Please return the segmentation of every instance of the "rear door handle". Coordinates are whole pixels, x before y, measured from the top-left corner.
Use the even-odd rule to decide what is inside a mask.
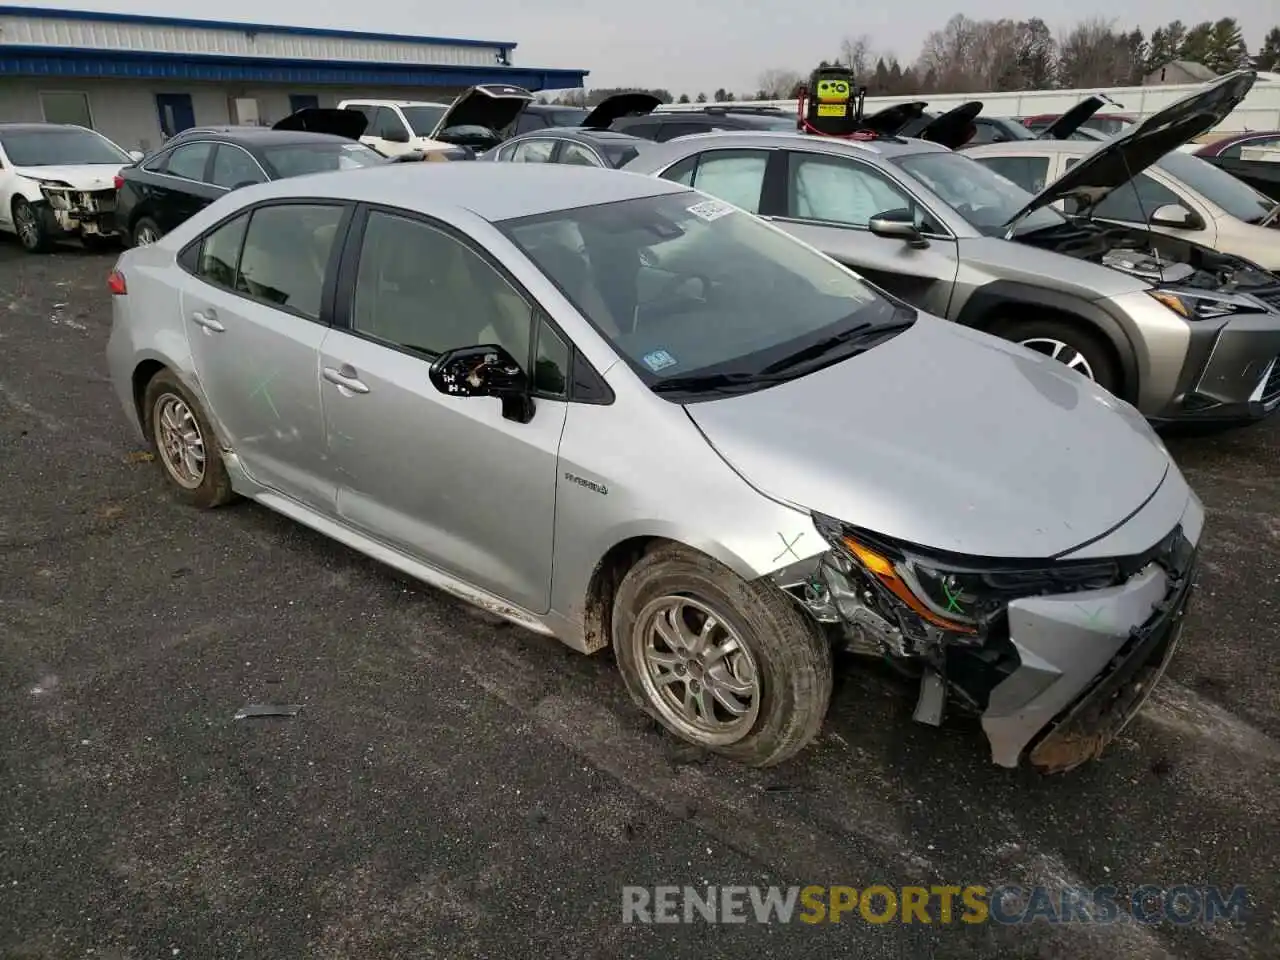
[[[193,311],[191,315],[192,320],[201,327],[208,333],[220,333],[225,331],[225,327],[217,318],[216,311],[211,308],[206,311]]]
[[[322,372],[325,379],[341,388],[356,394],[366,394],[370,392],[368,386],[358,379],[357,371],[349,365],[344,364],[339,368],[325,367]]]

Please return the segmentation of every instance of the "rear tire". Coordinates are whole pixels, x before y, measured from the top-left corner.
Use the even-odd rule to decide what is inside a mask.
[[[19,196],[13,200],[11,209],[14,227],[21,245],[28,253],[45,253],[52,249],[53,244],[43,218],[44,203],[33,204],[23,197]]]
[[[129,246],[134,247],[150,245],[158,240],[163,236],[163,232],[154,220],[145,216],[138,219],[134,224],[129,236]]]
[[[719,562],[674,543],[648,553],[627,573],[619,587],[613,607],[613,648],[621,672],[631,697],[666,729],[682,740],[752,766],[773,766],[797,754],[818,735],[828,707],[832,688],[832,656],[827,638],[773,586],[745,581]]]
[[[1111,347],[1101,335],[1080,324],[1049,317],[1026,320],[1008,318],[997,322],[990,330],[994,334],[1059,361],[1090,379],[1114,394],[1120,389],[1122,380],[1118,362]]]
[[[187,389],[168,369],[160,371],[148,384],[143,399],[143,423],[152,451],[169,486],[183,502],[201,509],[214,508],[231,502],[235,497],[215,433],[202,409]]]

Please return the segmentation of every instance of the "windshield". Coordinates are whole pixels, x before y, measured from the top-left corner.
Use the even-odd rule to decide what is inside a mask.
[[[1247,222],[1257,222],[1266,216],[1275,205],[1273,201],[1230,174],[1194,155],[1181,152],[1172,152],[1159,161],[1158,166],[1234,218]]]
[[[987,167],[960,153],[944,152],[928,152],[893,158],[895,163],[930,189],[951,207],[973,227],[985,236],[1002,236],[1009,222],[1034,198],[1031,194]],[[1060,225],[1066,222],[1061,214],[1049,207],[1044,207],[1027,216],[1019,225],[1018,232],[1023,233]]]
[[[692,191],[586,207],[509,221],[500,226],[616,348],[645,381],[659,391],[665,379],[720,375],[750,378],[813,348],[819,341],[857,327],[876,327],[903,320],[900,311],[849,271],[769,225],[725,203]]]
[[[86,129],[67,129],[54,128],[47,130],[17,131],[6,132],[0,137],[0,142],[12,166],[21,167],[92,164],[131,164],[132,160],[129,155],[101,135]]]
[[[401,106],[401,111],[412,130],[415,136],[429,137],[448,109],[447,105],[441,104],[439,105],[429,105]]]
[[[283,178],[373,166],[385,163],[387,158],[361,143],[329,143],[315,142],[263,147],[260,152],[268,167],[273,170],[276,178]]]

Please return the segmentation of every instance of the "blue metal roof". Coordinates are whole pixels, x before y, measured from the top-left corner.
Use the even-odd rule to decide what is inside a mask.
[[[581,88],[587,70],[524,67],[423,65],[232,56],[197,55],[146,51],[111,51],[40,46],[0,45],[0,76],[34,76],[188,80],[195,81],[289,83],[301,85],[396,86],[414,87],[467,86],[483,83],[507,83],[533,90]]]
[[[0,16],[26,17],[61,20],[74,20],[119,23],[193,29],[214,29],[253,33],[267,32],[291,35],[354,39],[387,42],[405,42],[426,44],[499,48],[509,51],[518,46],[515,42],[367,32],[350,30],[271,25],[267,24],[165,17],[160,16],[81,11],[38,7],[0,6]]]

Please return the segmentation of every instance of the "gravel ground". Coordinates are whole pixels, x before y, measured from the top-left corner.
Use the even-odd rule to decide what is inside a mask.
[[[113,258],[72,249],[36,258],[0,242],[0,745],[5,787],[0,803],[0,950],[4,957],[410,958],[743,957],[1259,958],[1280,956],[1280,827],[1275,813],[1280,770],[1280,422],[1170,445],[1210,512],[1198,597],[1181,648],[1153,702],[1100,762],[1056,780],[992,767],[978,731],[957,721],[937,730],[910,723],[911,692],[862,667],[842,676],[821,742],[791,765],[765,773],[687,755],[635,713],[607,656],[586,658],[437,594],[253,504],[204,514],[177,506],[127,430],[105,379],[103,351],[110,323],[105,277]],[[1050,887],[1245,884],[1251,909],[1245,924],[872,925],[852,916],[839,925],[622,925],[623,885],[1007,883]],[[302,703],[297,718],[234,722],[233,713],[247,702]]]

